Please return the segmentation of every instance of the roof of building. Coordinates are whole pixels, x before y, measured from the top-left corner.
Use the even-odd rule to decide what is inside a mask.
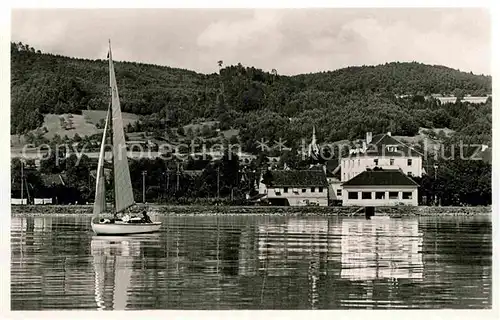
[[[462,154],[464,158],[472,160],[480,160],[486,163],[492,164],[492,148],[486,145],[479,146],[475,145],[464,145],[462,148]]]
[[[182,172],[185,174],[193,177],[200,176],[203,174],[204,170],[183,170]]]
[[[341,178],[341,168],[340,163],[338,159],[331,159],[333,160],[328,160],[326,161],[326,165],[327,177],[332,178]]]
[[[490,148],[485,149],[487,150],[481,151],[480,151],[476,154],[474,156],[481,159],[484,162],[490,164],[492,164],[492,149]]]
[[[65,176],[62,174],[43,174],[41,175],[42,179],[42,183],[43,182],[45,186],[58,185],[65,185]]]
[[[280,170],[270,171],[271,177],[271,187],[327,187],[328,185],[325,172],[320,169],[310,169],[308,170]]]
[[[376,185],[385,186],[393,185],[396,186],[419,186],[416,182],[405,174],[400,170],[388,169],[381,169],[375,168],[372,170],[367,170],[362,172],[351,179],[347,181],[342,184],[344,186],[378,186]]]
[[[388,134],[384,133],[385,134],[378,134],[373,136],[371,142],[367,143],[367,147],[366,152],[362,152],[366,156],[422,156],[421,153]],[[392,150],[389,146],[397,146],[397,150]]]
[[[370,144],[368,144],[366,155],[387,156],[422,156],[422,154],[414,149],[401,142],[390,135],[386,134],[379,134],[373,136]],[[387,147],[389,146],[393,146],[397,146],[397,151],[394,152],[389,150]]]

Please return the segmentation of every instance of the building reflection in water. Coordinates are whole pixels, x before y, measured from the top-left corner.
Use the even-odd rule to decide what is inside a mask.
[[[128,291],[130,287],[132,278],[134,259],[140,260],[142,243],[147,240],[148,242],[155,241],[159,243],[159,236],[155,234],[156,235],[140,236],[93,236],[91,242],[91,253],[93,260],[95,275],[95,298],[97,306],[99,310],[123,310],[127,309],[128,297]]]
[[[294,269],[292,264],[298,261],[307,261],[309,265],[308,270],[309,302],[312,309],[317,305],[320,298],[320,279],[325,276],[344,279],[352,281],[366,281],[365,298],[370,300],[373,293],[373,280],[380,279],[386,279],[390,282],[398,279],[422,279],[423,275],[422,249],[423,235],[419,230],[418,220],[406,219],[370,220],[360,219],[302,219],[292,218],[282,223],[268,223],[259,225],[256,232],[257,236],[258,270],[271,277],[291,276]],[[240,266],[240,274],[250,275],[252,268],[247,265],[242,270]],[[247,248],[250,244],[244,243]]]
[[[371,280],[384,278],[393,279],[422,279],[423,275],[422,249],[423,235],[419,230],[417,220],[399,219],[376,220],[372,221],[343,219],[342,223],[341,252],[341,261],[342,269],[340,277],[351,280]]]

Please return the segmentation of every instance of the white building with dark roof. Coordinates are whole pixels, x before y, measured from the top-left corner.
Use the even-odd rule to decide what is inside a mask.
[[[269,171],[261,176],[259,187],[259,194],[262,195],[261,201],[266,201],[272,204],[278,205],[301,206],[313,205],[324,206],[328,206],[328,184],[325,172],[321,169],[314,169],[305,170],[277,170]]]
[[[423,171],[422,160],[422,154],[414,149],[391,136],[390,132],[384,134],[380,134],[372,136],[372,132],[366,132],[366,141],[362,141],[361,148],[351,149],[348,156],[341,159],[341,182],[348,181],[367,169],[372,169],[376,167],[384,169],[399,170],[410,176],[418,177],[422,176]]]
[[[362,206],[367,207],[404,205],[418,206],[418,184],[401,170],[393,169],[376,169],[367,169],[348,181],[342,183],[343,203],[344,206]]]

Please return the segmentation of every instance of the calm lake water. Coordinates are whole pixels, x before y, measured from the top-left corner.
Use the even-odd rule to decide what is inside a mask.
[[[310,218],[257,216],[201,217],[153,217],[164,223],[161,232],[149,235],[122,237],[96,236],[92,233],[88,216],[41,216],[37,217],[12,217],[11,242],[11,310],[90,309],[118,310],[131,309],[326,309],[449,308],[492,308],[491,217],[438,217],[393,219],[386,221],[369,221],[357,218]]]

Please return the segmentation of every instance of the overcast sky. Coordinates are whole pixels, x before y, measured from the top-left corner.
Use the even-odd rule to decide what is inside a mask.
[[[438,64],[476,73],[491,74],[490,12],[482,9],[384,9],[332,9],[225,9],[25,9],[12,11],[12,41],[21,41],[43,51],[69,56],[96,59],[106,57],[108,37],[112,42],[114,60],[136,61],[189,69],[205,73],[217,72],[217,60],[223,60],[226,65],[241,63],[246,66],[253,66],[269,71],[274,68],[281,74],[295,74],[331,70],[353,65],[371,65],[394,61],[415,61],[432,64]]]

